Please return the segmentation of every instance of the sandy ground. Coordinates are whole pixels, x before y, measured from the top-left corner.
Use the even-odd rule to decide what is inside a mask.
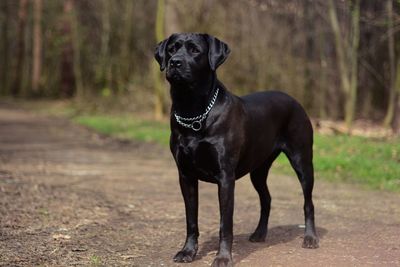
[[[179,188],[176,169],[168,150],[157,145],[116,140],[98,135],[63,119],[45,117],[0,104],[0,266],[209,266],[214,258],[218,241],[218,226],[217,187],[212,184],[200,183],[200,209],[199,213],[200,237],[199,251],[195,261],[189,264],[174,264],[171,259],[183,244],[185,233],[184,207]],[[257,224],[259,209],[257,195],[247,176],[239,180],[236,187],[234,225],[234,240],[233,255],[236,266],[400,266],[400,194],[366,190],[350,185],[327,183],[317,178],[314,193],[317,229],[320,239],[320,248],[315,250],[301,249],[303,229],[302,196],[297,178],[272,173],[268,181],[272,197],[272,206],[268,236],[265,243],[254,244],[246,240]]]

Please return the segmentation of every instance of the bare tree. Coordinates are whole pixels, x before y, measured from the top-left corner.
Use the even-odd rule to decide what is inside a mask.
[[[155,60],[152,65],[154,81],[155,96],[154,111],[154,115],[156,119],[160,119],[163,117],[165,110],[165,89],[163,85],[163,80],[160,74],[159,68]],[[161,42],[165,37],[164,30],[164,24],[165,4],[165,0],[158,0],[157,5],[157,10],[155,28],[155,36],[157,42]]]
[[[42,39],[41,28],[42,6],[42,0],[33,0],[34,11],[33,30],[33,59],[32,66],[33,64],[32,77],[32,92],[37,93],[40,85],[40,81],[42,64]]]
[[[18,19],[18,35],[16,57],[16,65],[14,75],[14,80],[12,89],[12,93],[15,97],[20,93],[21,89],[23,73],[23,69],[25,57],[25,37],[24,39],[26,23],[27,15],[27,10],[28,0],[19,0]]]
[[[73,62],[74,58],[74,47],[72,43],[71,32],[71,16],[73,5],[73,0],[65,0],[63,3],[63,13],[64,11],[62,22],[62,34],[64,35],[65,39],[63,43],[62,53],[61,58],[61,88],[60,94],[65,97],[72,97],[75,92],[75,79]]]
[[[400,134],[400,57],[398,57],[397,62],[397,70],[395,86],[396,90],[394,104],[393,118],[391,122],[391,125],[393,130],[396,134]]]
[[[75,90],[77,94],[78,95],[84,94],[83,93],[83,83],[81,67],[81,54],[80,52],[81,48],[81,44],[79,30],[79,24],[77,10],[75,7],[76,0],[73,0],[71,9],[71,12],[69,17],[71,28],[71,39],[73,50],[73,68],[75,79]]]
[[[110,53],[110,37],[111,33],[110,12],[110,4],[109,0],[101,0],[101,28],[100,49],[99,54],[97,57],[97,66],[95,71],[96,75],[96,83],[103,85],[101,86],[106,86],[106,88],[111,89],[111,74]]]
[[[331,25],[335,38],[335,46],[337,59],[339,67],[340,77],[343,93],[345,97],[345,102],[344,113],[347,130],[350,133],[355,114],[357,92],[358,72],[358,52],[360,33],[360,0],[355,0],[352,6],[351,19],[351,36],[350,40],[346,40],[342,35],[335,6],[333,0],[329,0],[329,14]]]
[[[167,0],[165,8],[166,34],[164,35],[168,36],[174,33],[177,33],[181,31],[181,29],[179,26],[179,18],[180,18],[178,10],[181,4],[182,4],[180,1],[176,0]]]
[[[1,87],[2,85],[2,89],[1,93],[5,95],[9,93],[8,91],[9,81],[9,70],[8,72],[9,66],[10,57],[9,54],[9,24],[10,16],[9,5],[8,1],[2,1],[2,9],[4,16],[3,27],[2,32],[2,36],[3,54],[2,52],[3,62],[1,67],[2,77],[1,75],[2,82]]]
[[[304,86],[303,103],[306,110],[311,110],[313,103],[313,90],[315,86],[315,79],[314,81],[312,66],[314,62],[315,43],[313,34],[315,30],[314,28],[315,18],[314,12],[316,11],[312,7],[312,0],[303,0],[304,18],[304,24],[305,46],[305,60],[306,60],[305,64],[304,73],[305,79]]]
[[[133,33],[133,20],[132,16],[134,5],[134,1],[127,1],[125,4],[125,9],[124,20],[123,31],[121,35],[120,48],[120,56],[121,60],[119,64],[120,66],[119,76],[117,81],[118,85],[118,92],[122,93],[122,89],[124,88],[124,85],[128,84],[130,79],[131,73],[131,67],[132,65],[130,59],[130,45],[131,37]]]
[[[395,42],[394,38],[393,19],[393,4],[392,0],[387,0],[386,6],[387,10],[387,24],[388,46],[389,61],[390,77],[390,86],[389,99],[385,118],[383,124],[385,127],[389,127],[393,119],[395,106],[396,94],[396,75]]]

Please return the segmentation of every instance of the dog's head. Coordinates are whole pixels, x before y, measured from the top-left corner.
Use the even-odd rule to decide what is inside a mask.
[[[155,58],[160,65],[160,69],[162,72],[165,68],[167,80],[171,83],[175,82],[180,83],[188,83],[192,82],[196,79],[201,78],[205,75],[216,70],[225,60],[230,52],[228,45],[216,38],[207,34],[189,33],[183,33],[179,34],[173,34],[168,38],[158,44],[155,53]]]

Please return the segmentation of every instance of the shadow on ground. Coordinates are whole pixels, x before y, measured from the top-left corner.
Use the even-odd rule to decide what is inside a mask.
[[[287,225],[277,226],[269,228],[267,237],[265,242],[257,243],[250,242],[248,239],[251,233],[245,234],[239,234],[234,236],[234,251],[236,255],[234,256],[235,260],[239,262],[247,257],[251,254],[259,250],[269,247],[275,246],[279,244],[286,243],[290,242],[296,239],[302,239],[304,235],[304,229],[299,227],[299,225]],[[200,249],[195,259],[201,259],[209,254],[218,250],[219,237],[213,236],[210,240],[206,241],[200,245]],[[317,227],[317,232],[320,240],[328,233],[328,229]],[[301,242],[299,242],[299,246],[301,246]]]

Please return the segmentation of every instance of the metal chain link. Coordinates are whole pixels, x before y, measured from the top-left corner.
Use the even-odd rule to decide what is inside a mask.
[[[205,112],[202,114],[194,117],[188,118],[183,117],[179,116],[175,111],[174,114],[176,120],[180,125],[186,128],[189,128],[195,131],[199,131],[202,127],[202,121],[206,118],[208,114],[211,110],[214,105],[217,98],[219,92],[219,88],[217,88],[215,93],[211,101],[207,107]],[[182,121],[193,122],[191,123],[186,123]]]

